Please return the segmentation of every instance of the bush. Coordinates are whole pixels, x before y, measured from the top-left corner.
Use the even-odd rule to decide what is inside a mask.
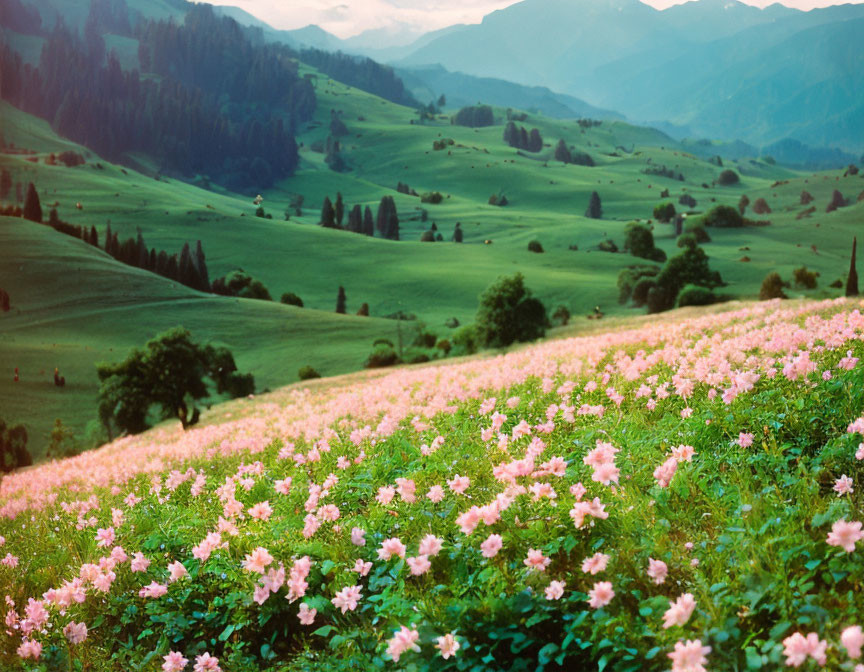
[[[7,473],[18,468],[32,465],[32,458],[27,448],[28,436],[26,429],[23,425],[8,426],[5,421],[0,417],[0,473]]]
[[[803,190],[800,196],[800,205],[807,205],[813,201],[814,197],[807,191]]]
[[[765,199],[760,197],[755,202],[752,207],[754,213],[759,214],[770,214],[772,211],[770,207]]]
[[[760,290],[759,296],[760,300],[783,299],[788,298],[783,291],[784,287],[784,283],[777,272],[770,272],[763,280]]]
[[[320,373],[310,365],[305,365],[298,370],[298,378],[303,381],[321,378]]]
[[[448,355],[453,347],[453,345],[450,340],[446,339],[440,339],[435,343],[435,348],[442,352],[444,356]]]
[[[571,315],[570,311],[567,307],[563,305],[559,305],[553,314],[553,319],[558,321],[561,326],[566,326],[569,322]]]
[[[716,298],[713,292],[708,288],[694,285],[687,285],[681,289],[678,295],[677,302],[678,307],[695,306],[703,306],[715,303]]]
[[[617,285],[619,292],[618,302],[625,305],[630,299],[636,285],[644,278],[654,278],[659,272],[661,268],[654,266],[632,266],[622,270],[619,274],[617,280]]]
[[[426,192],[421,195],[421,202],[431,204],[439,204],[444,201],[444,196],[440,192],[434,191],[436,192]]]
[[[703,224],[708,227],[727,228],[739,228],[745,226],[745,221],[739,210],[730,206],[723,205],[719,205],[710,210],[702,219]]]
[[[400,362],[398,355],[392,346],[380,345],[374,348],[364,363],[364,368],[382,368],[392,366]]]
[[[703,223],[699,221],[693,221],[687,225],[687,226],[684,230],[684,234],[690,234],[694,236],[699,244],[710,242],[712,241]]]
[[[515,342],[524,342],[534,340],[543,336],[547,325],[546,309],[540,301],[532,296],[530,290],[524,286],[524,278],[520,272],[512,276],[501,277],[481,294],[476,321],[480,343],[487,347],[506,347]]]
[[[684,233],[678,237],[676,243],[678,248],[692,248],[698,246],[699,242],[696,237],[693,233]]]
[[[477,352],[482,345],[480,332],[477,324],[471,324],[460,327],[453,335],[452,340],[455,347],[463,354],[473,354]]]
[[[656,280],[650,277],[642,277],[633,288],[632,294],[631,296],[634,307],[641,307],[645,305],[648,299],[649,292],[657,286]]]
[[[599,251],[614,253],[618,253],[618,247],[614,241],[610,239],[605,239],[599,243],[598,247]]]
[[[285,292],[281,297],[280,302],[284,304],[304,308],[304,304],[302,300],[299,296],[292,292]]]
[[[235,270],[224,277],[215,279],[212,284],[212,291],[216,294],[244,298],[264,300],[273,300],[266,287],[260,281],[256,280],[243,270]]]
[[[536,253],[545,253],[541,243],[537,240],[533,240],[528,243],[527,247],[528,251]]]
[[[835,189],[832,194],[832,198],[827,207],[825,212],[829,213],[834,211],[839,208],[845,207],[847,204],[841,192]]]
[[[794,282],[797,287],[802,287],[806,289],[815,289],[817,286],[817,278],[819,277],[819,273],[810,271],[804,266],[803,266],[793,271],[793,278]]]
[[[718,184],[722,186],[729,186],[737,184],[740,182],[740,178],[738,174],[734,171],[730,169],[722,171],[717,180]]]
[[[420,238],[420,242],[435,242],[435,231],[427,230],[422,233]]]
[[[692,195],[688,194],[683,194],[679,199],[679,204],[683,205],[689,208],[695,208],[697,205],[697,201]]]
[[[661,262],[665,261],[666,257],[665,252],[655,247],[653,234],[648,226],[636,222],[632,222],[625,228],[625,236],[624,249],[627,250],[634,256],[654,261]]]

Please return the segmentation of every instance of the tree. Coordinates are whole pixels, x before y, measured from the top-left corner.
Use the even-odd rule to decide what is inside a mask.
[[[361,207],[358,203],[350,210],[348,215],[347,230],[354,233],[361,233],[363,225],[363,212]]]
[[[528,251],[536,253],[544,253],[544,250],[540,241],[536,240],[529,241],[529,242],[527,247]]]
[[[235,397],[251,393],[254,389],[254,380],[250,374],[239,374],[232,355],[227,349],[199,345],[193,341],[189,332],[181,327],[176,327],[158,335],[146,343],[143,349],[134,348],[122,362],[97,364],[97,374],[101,384],[99,392],[99,417],[111,438],[115,431],[131,434],[138,433],[148,428],[148,418],[151,407],[158,406],[160,419],[178,418],[184,430],[196,423],[201,415],[194,403],[209,396],[208,379],[212,382],[217,394],[227,393]]]
[[[394,240],[399,240],[399,220],[396,208],[395,202],[392,196],[384,196],[379,205],[376,221],[376,227],[381,236],[387,239]]]
[[[800,197],[800,205],[807,205],[815,199],[807,190],[802,190]]]
[[[786,299],[787,297],[784,292],[784,283],[778,272],[770,272],[763,280],[760,289],[759,300]]]
[[[369,305],[367,302],[363,302],[357,312],[357,316],[364,316],[369,317]]]
[[[340,285],[338,289],[336,309],[336,313],[342,314],[346,314],[346,296],[344,288]]]
[[[655,206],[653,213],[654,218],[661,222],[669,222],[676,216],[676,210],[674,204],[670,202],[668,202]]]
[[[744,193],[739,201],[738,206],[739,213],[743,216],[745,214],[746,210],[750,203],[749,197]]]
[[[43,218],[43,214],[39,197],[34,185],[31,181],[27,189],[23,211],[23,217],[28,220],[41,223]]]
[[[829,213],[846,206],[846,201],[841,192],[835,189],[832,194],[832,198],[827,207],[825,212]],[[26,212],[26,204],[25,206],[25,214]],[[28,198],[29,196],[29,190],[28,192]]]
[[[445,94],[442,93],[438,99],[437,104],[438,109],[443,109],[446,105],[446,98]]]
[[[559,322],[561,326],[565,326],[568,324],[571,314],[568,308],[563,305],[559,305],[554,313],[552,317]]]
[[[745,223],[743,218],[739,210],[733,207],[724,205],[719,205],[708,212],[703,219],[703,224],[708,227],[725,228],[736,228],[743,227]]]
[[[32,465],[32,457],[27,449],[28,435],[26,429],[23,425],[8,426],[4,420],[0,417],[0,472],[7,473],[17,468]]]
[[[335,206],[335,217],[337,228],[342,228],[342,224],[344,217],[345,208],[341,192],[337,192],[337,196]]]
[[[543,141],[538,129],[534,128],[530,132],[526,149],[531,152],[536,153],[542,151],[543,147]]]
[[[308,380],[317,379],[321,377],[320,373],[319,373],[310,365],[305,365],[298,370],[298,376],[299,380],[304,381]]]
[[[694,285],[711,289],[722,285],[723,281],[719,273],[710,269],[708,257],[702,248],[688,246],[682,252],[668,260],[656,278],[656,284],[647,293],[646,301],[648,305],[649,312],[654,313],[670,309],[674,306],[679,293],[685,285]]]
[[[11,191],[13,185],[13,181],[10,172],[4,168],[0,172],[0,200],[5,200]]]
[[[859,295],[858,277],[856,265],[857,237],[854,237],[850,263],[850,267],[846,285],[845,294],[848,297],[854,297]]]
[[[637,257],[659,262],[665,261],[666,257],[665,253],[661,250],[655,247],[652,230],[647,226],[636,222],[632,222],[626,226],[625,235],[624,249],[630,251],[631,255]]]
[[[453,242],[458,243],[463,243],[463,231],[461,227],[461,223],[457,222],[455,226],[452,238]]]
[[[226,276],[213,281],[212,286],[212,292],[220,295],[271,301],[272,298],[268,290],[261,281],[257,280],[241,269],[233,271]]]
[[[762,197],[759,197],[753,204],[752,208],[755,214],[770,214],[772,210],[766,200]]]
[[[0,287],[0,312],[8,312],[10,309],[10,297],[8,292]]]
[[[555,160],[568,164],[572,162],[572,157],[569,149],[563,139],[561,139],[556,146],[554,156]]]
[[[329,197],[325,197],[322,207],[321,216],[319,224],[325,228],[336,228],[336,219],[335,210]]]
[[[476,318],[479,342],[488,347],[504,347],[516,342],[530,341],[544,336],[547,323],[546,309],[524,284],[524,278],[520,272],[512,276],[503,276],[487,288],[481,296]]]
[[[372,212],[370,207],[366,206],[364,210],[363,218],[362,233],[367,236],[372,238],[374,235],[374,220]]]
[[[730,169],[722,171],[718,178],[717,182],[722,186],[729,186],[737,184],[740,182],[740,178],[738,174],[734,171]]]
[[[287,305],[290,305],[302,308],[304,304],[301,298],[296,294],[292,292],[285,292],[281,297],[280,302]]]
[[[591,195],[588,207],[585,213],[585,217],[595,219],[602,219],[602,206],[600,196],[595,190]]]

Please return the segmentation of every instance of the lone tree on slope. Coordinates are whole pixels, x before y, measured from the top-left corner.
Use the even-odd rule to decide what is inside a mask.
[[[856,266],[857,236],[853,240],[853,245],[850,263],[850,267],[846,286],[845,295],[848,297],[855,297],[859,295],[858,278]]]

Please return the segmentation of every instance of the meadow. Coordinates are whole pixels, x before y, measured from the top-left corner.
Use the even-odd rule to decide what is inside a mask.
[[[359,375],[223,404],[219,421],[185,432],[170,424],[78,456],[9,475],[0,484],[1,577],[7,599],[6,630],[0,636],[0,666],[10,670],[429,670],[580,669],[685,671],[814,667],[852,671],[861,662],[864,552],[860,482],[864,457],[861,300],[764,302],[662,319],[583,337],[554,340],[495,356]]]

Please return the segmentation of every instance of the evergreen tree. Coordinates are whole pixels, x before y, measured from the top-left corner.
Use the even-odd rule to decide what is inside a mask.
[[[535,128],[531,130],[528,141],[527,150],[534,153],[542,151],[543,147],[543,141],[538,129]]]
[[[554,156],[556,160],[560,161],[566,164],[572,163],[572,157],[569,149],[563,139],[560,139],[556,147]]]
[[[399,240],[399,221],[397,212],[395,202],[392,196],[384,196],[379,205],[376,221],[376,228],[382,237],[393,240]]]
[[[516,146],[518,135],[518,129],[513,121],[508,121],[505,127],[503,135],[503,139],[506,143],[512,147]]]
[[[453,236],[453,242],[458,243],[463,243],[463,231],[461,227],[461,223],[457,222],[454,229]]]
[[[49,213],[48,224],[55,228],[60,224],[59,216],[56,208],[52,207]]]
[[[151,270],[149,267],[149,251],[146,245],[140,230],[139,229],[137,241],[137,256],[136,265],[140,268],[147,270]]]
[[[182,284],[188,287],[194,288],[197,284],[197,274],[192,263],[192,257],[190,247],[187,241],[183,247],[180,255],[178,272],[179,276],[178,280]]]
[[[366,206],[364,210],[363,219],[362,229],[362,233],[367,236],[372,237],[374,236],[374,220],[372,212],[370,207]]]
[[[848,297],[855,297],[859,295],[858,277],[856,265],[857,237],[853,238],[852,255],[851,253],[850,267],[846,286],[845,295]]]
[[[105,252],[112,256],[114,256],[112,253],[111,244],[113,239],[110,221],[108,221],[105,237],[105,244],[104,246]]]
[[[321,215],[320,225],[325,228],[336,228],[335,215],[335,211],[332,203],[329,197],[325,197],[322,208]]]
[[[350,211],[348,217],[347,230],[354,233],[361,233],[363,222],[363,214],[361,206],[357,203]]]
[[[340,285],[338,289],[336,309],[336,313],[342,314],[346,314],[346,296],[344,288]]]
[[[335,217],[336,223],[338,228],[342,228],[342,225],[344,217],[344,213],[345,209],[343,199],[341,192],[337,192],[337,196],[335,206]]]
[[[590,197],[588,208],[585,213],[585,217],[595,219],[602,219],[602,206],[600,196],[595,190]]]
[[[98,233],[95,227],[95,225],[91,225],[89,243],[93,246],[98,248],[99,246]]]
[[[43,218],[43,214],[39,197],[34,185],[31,181],[27,189],[23,211],[23,217],[28,220],[41,223]]]
[[[209,273],[206,264],[206,260],[201,241],[197,240],[196,251],[193,260],[198,276],[199,282],[198,289],[205,292],[211,291],[211,287],[209,277]]]

